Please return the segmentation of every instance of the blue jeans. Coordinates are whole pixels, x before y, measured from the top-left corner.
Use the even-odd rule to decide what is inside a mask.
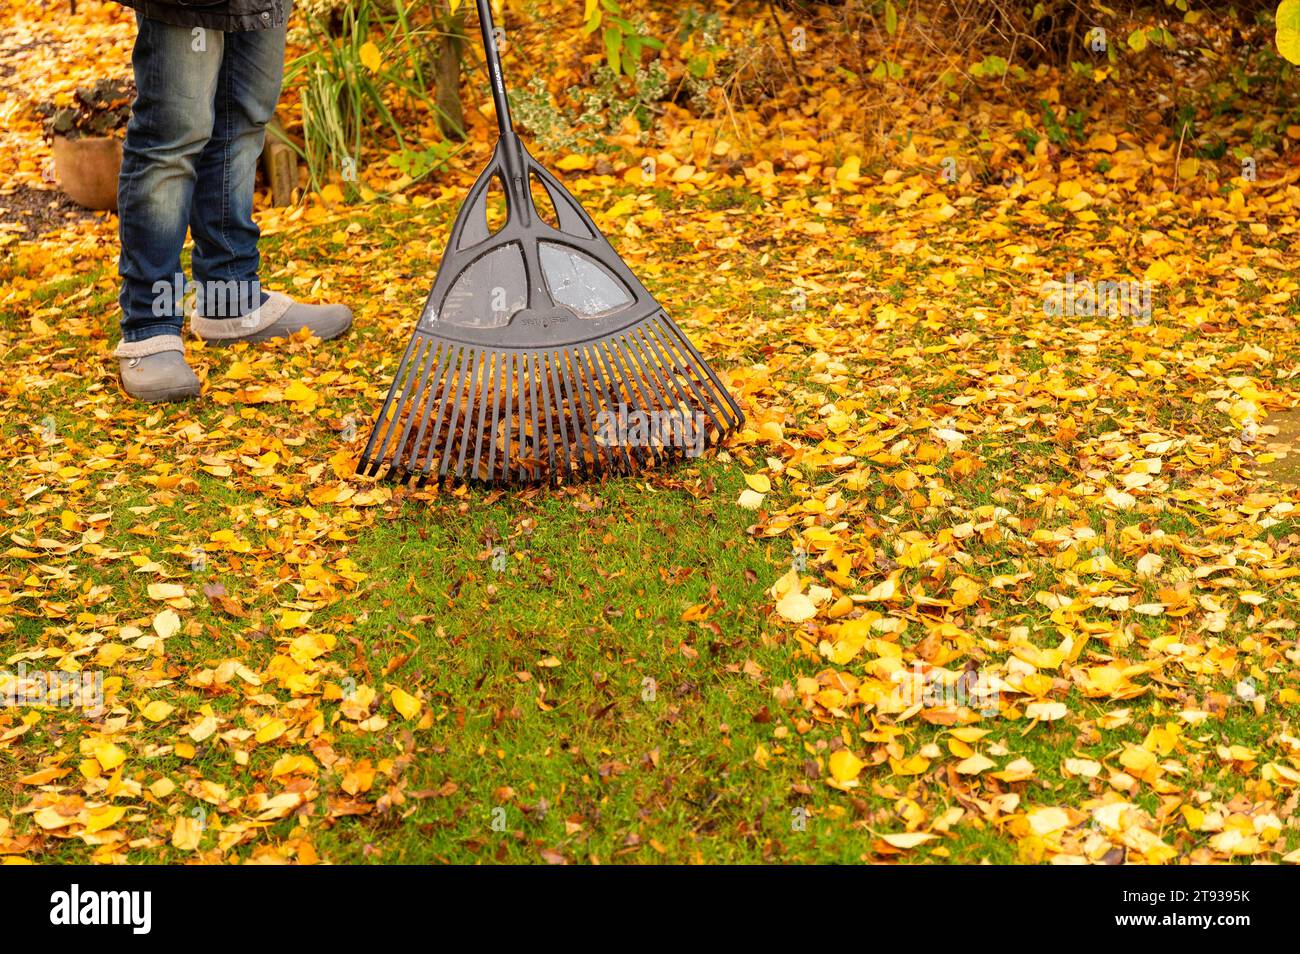
[[[183,299],[207,288],[211,293],[197,300],[204,317],[240,317],[266,300],[258,282],[260,232],[252,217],[256,166],[263,146],[266,123],[272,118],[280,92],[284,64],[285,28],[232,33],[171,25],[137,16],[138,32],[132,56],[137,93],[126,135],[119,185],[120,262],[123,341],[139,341],[159,335],[179,335],[184,319]],[[185,282],[179,261],[188,226],[193,238],[192,283]]]

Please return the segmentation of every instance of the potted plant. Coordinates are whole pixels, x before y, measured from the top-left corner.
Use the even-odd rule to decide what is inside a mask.
[[[47,136],[52,140],[56,176],[64,192],[76,203],[92,210],[116,210],[118,177],[122,160],[122,135],[130,116],[130,106],[136,92],[133,81],[102,79],[92,85],[80,87],[67,100],[37,107],[43,117]]]

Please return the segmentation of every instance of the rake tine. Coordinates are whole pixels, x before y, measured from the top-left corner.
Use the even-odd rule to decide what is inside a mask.
[[[539,462],[538,455],[540,445],[537,440],[537,426],[533,416],[535,407],[532,356],[530,352],[523,352],[520,357],[522,378],[519,397],[519,404],[521,409],[520,446],[519,464],[521,472],[521,480],[530,481]]]
[[[505,476],[507,483],[513,485],[521,480],[521,468],[525,450],[523,400],[524,382],[520,366],[522,362],[522,354],[516,353],[512,356],[511,367],[511,385],[507,392],[507,410],[510,416],[505,434],[508,448],[514,449],[514,467],[507,466]],[[517,430],[518,436],[517,443],[513,438]]]
[[[578,359],[577,349],[572,349],[567,353],[569,369],[574,381],[578,386],[574,387],[570,393],[571,398],[580,406],[582,427],[579,433],[585,432],[588,447],[592,456],[592,470],[594,474],[602,469],[602,461],[600,453],[600,446],[595,433],[593,419],[587,403],[587,395],[585,379],[581,363]]]
[[[516,361],[517,367],[515,401],[517,412],[519,437],[515,468],[516,480],[523,483],[526,479],[529,456],[528,438],[527,387],[528,383],[526,370],[528,354],[524,352],[517,355]]]
[[[626,403],[619,400],[613,374],[599,346],[593,343],[587,346],[588,356],[604,407],[607,418],[617,422],[620,406]],[[622,469],[615,472],[632,473],[635,469],[632,456],[622,440],[617,440],[616,434],[616,443],[622,463]],[[602,374],[602,365],[604,365],[604,374]],[[606,386],[608,380],[608,391]]]
[[[581,442],[581,432],[580,421],[575,401],[571,397],[572,385],[567,376],[567,351],[559,350],[554,353],[552,363],[559,420],[564,433],[565,445],[569,450],[573,472],[581,479],[585,478],[584,453]],[[568,432],[571,427],[572,437]]]
[[[476,444],[471,475],[477,478],[482,461],[482,452],[483,438],[486,422],[486,413],[489,397],[491,393],[491,383],[498,357],[497,352],[489,352],[485,359],[479,395],[479,412],[476,430]]]
[[[476,366],[477,350],[469,347],[463,355],[462,363],[451,404],[445,443],[439,462],[438,475],[440,479],[448,473],[452,461],[457,440],[457,425],[462,419],[462,408],[467,407],[469,389]],[[459,429],[462,447],[467,428],[463,423]],[[462,385],[465,389],[462,397]]]
[[[519,383],[517,370],[518,354],[512,351],[509,358],[504,390],[505,404],[504,412],[505,416],[505,424],[502,436],[503,458],[503,464],[501,482],[507,486],[512,483],[511,462],[511,447],[514,428],[514,416],[513,405],[515,398],[515,390]]]
[[[668,410],[664,405],[662,397],[656,390],[656,383],[642,362],[641,357],[637,352],[635,338],[630,334],[625,333],[617,340],[617,352],[633,379],[647,409],[650,413],[661,416]],[[672,460],[674,450],[669,446],[654,448],[656,457],[664,461]]]
[[[447,370],[436,414],[436,418],[421,472],[423,479],[427,478],[432,468],[435,453],[438,447],[444,421],[449,406],[454,416],[455,401],[459,393],[460,381],[464,374],[465,366],[465,349],[461,348],[455,355]],[[451,432],[451,421],[448,420],[449,436]]]
[[[614,413],[598,363],[593,357],[589,346],[585,345],[582,348],[585,363],[595,387],[593,402],[600,400],[607,413]],[[618,451],[617,457],[610,447],[604,448],[609,459],[608,469],[616,473],[631,471],[631,460],[621,442],[615,440]],[[597,428],[600,426],[600,416],[598,411],[595,420]]]
[[[393,466],[403,480],[410,474],[410,456],[407,451],[410,432],[428,399],[428,383],[436,378],[440,371],[434,372],[435,365],[440,368],[449,347],[435,341],[432,347],[425,352],[419,373],[412,376],[412,384],[418,379],[418,384],[411,393],[409,404],[404,399],[402,428],[399,436],[396,436],[393,451]]]
[[[529,390],[529,419],[532,430],[532,468],[529,476],[531,480],[545,470],[542,455],[542,422],[540,412],[544,406],[542,396],[539,392],[543,383],[538,377],[538,366],[539,354],[531,352],[527,354],[527,379]],[[549,417],[546,423],[549,430]]]
[[[443,457],[439,464],[439,478],[445,476],[450,470],[454,461],[463,456],[469,430],[470,402],[474,377],[478,370],[479,352],[477,348],[469,347],[465,355],[461,375],[450,411],[450,415]],[[458,456],[455,450],[458,442],[462,452]]]
[[[647,353],[642,343],[641,336],[635,331],[630,331],[625,334],[625,339],[628,343],[627,351],[631,354],[641,369],[643,376],[649,381],[662,410],[666,412],[673,408],[673,403],[663,386],[665,382],[659,377],[659,370],[652,356]]]
[[[654,365],[670,392],[671,410],[691,410],[692,401],[678,379],[673,367],[673,362],[658,340],[648,329],[642,328],[640,332],[640,342],[652,358]],[[671,393],[676,393],[676,402],[671,401]]]
[[[628,396],[629,402],[635,402],[638,410],[644,414],[648,423],[652,425],[651,429],[647,434],[646,444],[639,448],[642,466],[656,463],[662,456],[661,451],[654,446],[655,432],[653,425],[656,414],[656,409],[648,389],[632,364],[629,355],[624,352],[625,342],[621,337],[607,340],[606,345],[609,357],[621,378],[621,384]]]
[[[650,390],[650,382],[645,380],[645,375],[629,347],[626,335],[620,335],[609,349],[614,353],[616,360],[620,360],[637,390],[637,398],[649,416],[659,412],[659,408],[655,406],[654,395]],[[653,440],[645,452],[650,459],[671,459],[673,449],[668,446],[655,448]]]
[[[569,447],[568,426],[568,411],[564,404],[564,400],[561,394],[561,390],[557,383],[558,375],[555,366],[561,353],[546,351],[546,358],[547,371],[555,403],[547,406],[558,409],[558,427],[561,437],[560,449],[563,460],[564,477],[568,477],[572,470],[572,461]]]
[[[494,391],[494,409],[499,415],[493,434],[494,442],[494,456],[493,483],[509,486],[510,481],[510,450],[512,423],[511,396],[514,374],[514,351],[506,353],[500,368],[500,378],[499,385]],[[500,470],[496,470],[495,459],[496,449],[501,453]]]
[[[393,406],[398,382],[404,373],[409,374],[411,358],[416,349],[417,343],[423,341],[419,335],[413,335],[394,375],[393,383],[381,409],[361,457],[362,472],[364,476],[376,476],[380,470],[384,449],[381,443],[378,449],[379,453],[377,457],[373,457],[385,417]]]
[[[522,353],[516,353],[514,361],[514,388],[510,394],[512,409],[512,432],[518,436],[512,443],[513,461],[509,477],[511,485],[520,485],[526,481],[528,457],[527,437],[526,382],[523,367],[526,356]]]
[[[551,484],[556,481],[555,450],[550,397],[549,398],[547,376],[549,372],[548,362],[549,352],[541,352],[539,356],[542,364],[542,368],[538,378],[540,393],[540,412],[545,425],[547,454],[546,469]],[[540,428],[538,437],[540,441]]]
[[[506,475],[512,486],[523,480],[524,455],[526,451],[524,444],[524,430],[526,425],[524,418],[524,373],[521,367],[524,363],[524,356],[516,353],[511,362],[511,390],[506,392],[509,399],[505,406],[510,410],[510,425],[506,430],[506,437],[515,451],[515,465],[507,471]],[[516,430],[519,434],[519,441],[509,441]]]
[[[535,404],[533,395],[532,354],[525,351],[520,354],[521,377],[518,403],[520,410],[520,442],[517,468],[522,482],[530,482],[538,464],[538,447],[536,426],[533,416]]]
[[[608,383],[611,414],[618,415],[625,407],[629,414],[639,409],[623,371],[611,351],[611,343],[606,340],[591,343],[591,350],[598,355],[607,372],[603,381]],[[628,473],[635,474],[645,466],[646,448],[627,440],[620,443]]]
[[[498,439],[498,428],[500,417],[500,383],[504,374],[504,370],[510,357],[509,353],[501,354],[494,373],[493,383],[490,393],[492,408],[492,425],[489,436],[488,482],[496,482],[496,447]]]
[[[437,440],[438,427],[451,383],[459,358],[459,347],[450,344],[447,349],[447,360],[440,367],[432,381],[432,385],[427,395],[418,430],[409,455],[412,473],[417,479],[417,486],[423,486],[427,477],[427,462]]]
[[[673,402],[671,393],[672,385],[666,373],[661,378],[659,364],[651,350],[645,334],[633,330],[628,332],[627,337],[632,345],[628,349],[636,361],[642,361],[647,377],[653,385],[661,407],[664,413],[671,413],[679,408],[680,402]],[[674,447],[668,449],[668,460],[675,460],[685,453]]]
[[[620,360],[617,343],[613,341],[604,341],[602,347],[598,346],[602,352],[602,357],[610,371],[611,383],[617,380],[617,396],[621,403],[626,399],[627,406],[631,407],[635,404],[636,410],[645,412],[649,422],[651,409],[646,403],[638,386],[634,397],[632,385],[628,384],[631,379],[626,368]],[[632,454],[635,460],[637,469],[643,468],[647,462],[654,460],[653,442],[649,442],[646,446],[632,445]]]
[[[588,455],[596,453],[588,447],[588,435],[584,435],[585,423],[585,410],[578,397],[577,376],[572,351],[567,349],[558,353],[558,374],[561,381],[566,412],[573,429],[572,445],[576,454],[576,463],[580,477],[585,480],[589,473],[587,459]]]
[[[657,318],[651,322],[659,329],[663,339],[664,349],[670,356],[670,360],[681,366],[681,371],[675,375],[682,378],[694,394],[700,406],[720,433],[724,433],[727,429],[718,420],[713,411],[712,401],[702,393],[689,372],[692,370],[689,360],[682,357],[673,344],[671,339],[659,324]]]
[[[530,352],[524,352],[520,358],[522,369],[522,381],[519,397],[521,412],[520,465],[521,480],[528,481],[539,463],[539,445],[536,421],[534,417],[536,404],[534,396],[533,367],[533,358]]]
[[[417,430],[415,440],[407,457],[409,463],[408,474],[415,474],[420,468],[420,448],[424,446],[424,435],[429,426],[429,418],[433,412],[434,404],[438,402],[438,394],[441,390],[444,399],[447,393],[444,379],[455,365],[455,348],[449,344],[438,358],[438,368],[433,374],[429,389],[424,391],[420,420],[420,430]],[[402,446],[407,447],[407,434],[411,428],[411,422],[407,421],[407,431],[402,434]],[[422,475],[417,482],[424,482]]]
[[[717,397],[721,398],[716,404],[720,411],[731,410],[733,419],[728,425],[728,429],[738,426],[743,420],[743,415],[738,405],[731,396],[709,364],[704,360],[683,330],[670,322],[670,329],[676,339],[689,353],[695,367],[703,369],[711,382]]]
[[[482,385],[482,375],[481,368],[486,366],[486,360],[474,349],[472,368],[467,386],[461,431],[460,449],[454,475],[459,478],[463,475],[466,456],[472,435],[473,397],[477,395]]]
[[[421,375],[419,370],[429,359],[430,353],[437,349],[437,343],[417,335],[412,338],[412,351],[417,342],[425,346],[411,357],[416,358],[404,367],[400,367],[391,391],[389,401],[386,407],[392,409],[386,422],[381,418],[376,424],[371,440],[382,430],[383,434],[378,444],[378,450],[375,463],[376,474],[388,456],[390,442],[402,417],[416,380]],[[399,446],[393,448],[392,468],[396,471]],[[398,393],[399,381],[403,381],[402,374],[406,374],[400,396],[395,402],[392,398]]]
[[[513,429],[512,391],[515,377],[515,353],[512,351],[507,354],[504,364],[501,385],[493,399],[501,405],[501,412],[500,424],[496,434],[502,454],[502,464],[499,475],[494,475],[493,482],[508,487],[512,482],[510,466]]]

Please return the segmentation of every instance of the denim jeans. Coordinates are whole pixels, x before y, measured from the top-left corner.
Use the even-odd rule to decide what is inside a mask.
[[[258,282],[260,232],[252,217],[256,166],[263,146],[266,123],[272,118],[280,92],[284,64],[285,28],[233,33],[171,25],[137,15],[138,33],[132,56],[137,93],[126,135],[119,185],[120,262],[123,341],[139,341],[159,335],[179,335],[184,319],[183,299],[196,299],[204,317],[240,317],[266,300]],[[192,283],[184,281],[180,259],[188,226],[193,238]]]

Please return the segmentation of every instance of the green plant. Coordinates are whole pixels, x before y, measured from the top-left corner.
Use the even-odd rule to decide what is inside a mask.
[[[1045,100],[1040,99],[1039,103],[1046,136],[1051,143],[1059,148],[1066,148],[1073,142],[1081,142],[1086,138],[1084,126],[1085,116],[1080,110],[1067,114],[1064,126],[1059,120],[1050,104]]]
[[[586,0],[583,33],[589,35],[603,28],[602,37],[609,67],[614,75],[636,76],[640,65],[643,49],[663,49],[663,42],[641,32],[640,27],[623,17],[620,5],[616,0]]]
[[[1002,77],[1007,73],[1008,63],[1002,56],[990,55],[971,67],[969,71],[971,75],[978,78],[989,77]]]
[[[1198,157],[1214,161],[1221,159],[1228,153],[1228,143],[1221,137],[1216,134],[1212,137],[1210,142],[1198,147],[1196,153]]]
[[[738,80],[737,69],[740,65],[735,50],[724,42],[724,23],[720,14],[691,7],[682,15],[675,38],[680,46],[679,54],[685,61],[687,67],[682,79],[689,106],[696,115],[707,115],[716,108],[719,92],[724,98],[735,90]]]
[[[901,79],[904,72],[901,65],[891,60],[879,60],[871,71],[871,78],[877,80],[893,79],[894,80]]]
[[[427,149],[419,150],[406,149],[388,156],[388,163],[413,180],[418,180],[433,171],[445,171],[447,167],[447,159],[457,150],[449,143],[436,143]]]
[[[378,147],[396,148],[396,164],[415,180],[442,166],[454,150],[445,143],[423,146],[398,106],[427,110],[453,130],[461,125],[458,117],[451,116],[435,101],[426,82],[428,39],[442,37],[434,21],[439,12],[430,6],[430,26],[417,27],[404,0],[393,0],[386,6],[375,0],[360,0],[333,10],[328,19],[308,14],[306,18],[312,47],[288,66],[288,81],[299,85],[303,119],[301,157],[306,164],[312,189],[320,190],[337,175],[350,198],[360,193],[359,171],[364,151]]]
[[[1083,142],[1086,138],[1085,125],[1085,114],[1081,111],[1076,110],[1068,114],[1066,118],[1066,124],[1073,139],[1079,142]]]
[[[71,139],[108,136],[125,127],[130,118],[132,101],[135,95],[135,86],[131,80],[118,80],[102,79],[91,85],[79,87],[66,104],[60,101],[38,105],[34,111],[44,119],[43,125],[47,137],[58,135]]]
[[[531,133],[544,148],[554,151],[572,151],[577,144],[578,136],[573,124],[575,117],[569,116],[555,104],[544,80],[539,76],[533,76],[524,88],[511,91],[511,106],[516,122]]]
[[[564,92],[564,99],[578,105],[577,113],[555,103],[544,81],[535,76],[525,88],[512,94],[511,101],[516,120],[546,148],[553,150],[577,150],[582,139],[618,131],[628,116],[634,116],[643,130],[649,128],[653,119],[654,104],[663,97],[668,85],[667,74],[657,61],[635,71],[631,93],[620,88],[619,77],[603,65],[595,73],[595,85],[583,88],[571,87]]]
[[[714,72],[718,59],[726,53],[727,49],[720,41],[723,26],[721,16],[713,11],[701,11],[691,7],[682,16],[677,38],[684,45],[689,43],[690,51],[687,60],[687,69],[691,76],[697,79],[707,78]]]

